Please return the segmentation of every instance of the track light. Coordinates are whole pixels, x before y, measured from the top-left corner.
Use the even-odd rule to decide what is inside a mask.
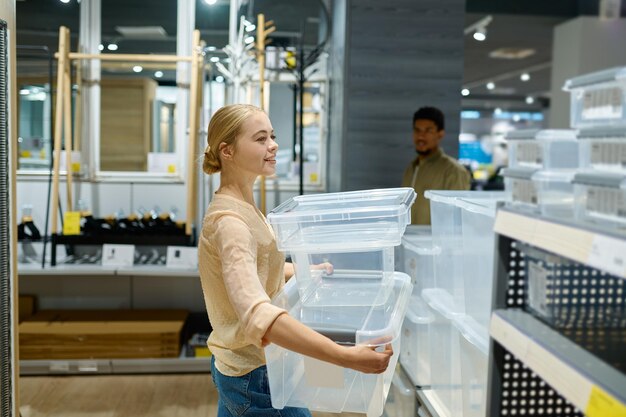
[[[525,100],[526,103],[529,104],[533,104],[535,101],[533,97],[531,96],[527,96]]]
[[[470,93],[469,89],[465,88],[461,90],[462,97],[463,96],[468,96]]]
[[[493,90],[495,87],[495,83],[493,82],[489,82],[486,84],[486,88],[489,90]]]
[[[485,27],[479,27],[481,28],[477,28],[473,35],[473,37],[476,41],[480,41],[481,42],[485,40],[486,40],[487,35],[487,31]]]
[[[528,73],[522,73],[520,76],[520,80],[526,82],[530,80],[530,74]]]

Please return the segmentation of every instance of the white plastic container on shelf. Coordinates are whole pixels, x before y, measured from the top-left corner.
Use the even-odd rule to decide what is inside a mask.
[[[414,288],[414,293],[421,294],[422,289],[434,287],[434,259],[440,252],[439,248],[433,245],[431,230],[430,226],[408,226],[406,232],[402,239],[402,255],[400,264],[396,263],[396,268],[402,272],[407,273],[411,278]]]
[[[468,316],[456,316],[454,323],[460,334],[460,353],[462,384],[462,401],[463,411],[460,415],[464,417],[486,417],[487,384],[488,376],[488,363],[489,347],[488,330],[470,317]]]
[[[444,290],[438,289],[426,289],[421,293],[424,299],[433,315],[433,320],[429,325],[430,359],[430,386],[438,404],[444,412],[444,417],[452,417],[461,416],[463,408],[461,366],[459,332],[454,324],[455,318],[463,313],[458,310],[452,297]]]
[[[578,167],[579,161],[579,145],[576,139],[576,131],[569,129],[548,129],[544,130],[534,129],[527,129],[509,132],[506,137],[508,142],[509,156],[509,164],[510,168],[519,167],[539,168],[551,170],[562,169],[574,169]]]
[[[580,165],[581,169],[606,171],[626,173],[626,127],[600,127],[598,128],[586,129],[579,131],[578,138],[580,145]]]
[[[571,170],[551,171],[541,170],[532,175],[532,180],[535,185],[537,192],[538,205],[541,213],[546,216],[561,218],[573,218],[574,214],[574,188],[572,183],[575,171]]]
[[[505,186],[505,190],[511,193],[512,199],[510,205],[532,212],[539,212],[537,185],[532,181],[532,177],[538,170],[534,168],[526,168],[518,167],[516,168],[506,168],[501,171],[504,178]]]
[[[576,214],[576,218],[582,221],[589,221],[603,224],[612,227],[617,226],[621,228],[626,227],[626,174],[621,173],[591,172],[577,173],[574,179]]]
[[[495,236],[493,229],[495,221],[496,212],[499,204],[510,201],[510,194],[502,193],[498,199],[459,199],[458,204],[462,210],[463,261],[464,269],[464,287],[471,290],[465,290],[465,314],[471,317],[486,329],[488,327],[492,304],[492,292],[494,277]],[[486,332],[482,337],[487,338]]]
[[[306,407],[312,410],[331,412],[349,412],[366,413],[368,417],[377,417],[381,415],[398,359],[401,343],[401,327],[412,290],[409,277],[402,273],[395,273],[390,283],[378,285],[378,294],[387,294],[386,298],[375,295],[371,296],[378,301],[370,306],[352,307],[349,301],[350,295],[344,293],[345,305],[330,307],[311,307],[303,305],[299,298],[297,287],[293,281],[288,282],[272,303],[288,311],[292,317],[341,344],[360,344],[377,347],[391,343],[394,353],[385,372],[381,374],[366,374],[327,363],[287,350],[273,343],[265,347],[269,383],[273,407],[281,409],[287,406]],[[372,286],[368,290],[376,292],[376,288]],[[385,286],[391,287],[386,291]]]
[[[567,80],[564,86],[564,91],[569,91],[571,95],[570,104],[570,125],[576,128],[607,125],[626,125],[626,67],[617,67],[583,75]]]
[[[410,300],[403,325],[400,358],[400,362],[414,386],[424,386],[430,384],[430,343],[428,330],[430,324],[434,319],[434,315],[428,308],[420,295],[414,293]]]

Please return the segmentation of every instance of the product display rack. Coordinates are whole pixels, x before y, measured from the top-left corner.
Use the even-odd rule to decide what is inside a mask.
[[[495,222],[496,252],[493,312],[490,327],[489,381],[487,399],[487,416],[533,415],[538,416],[570,416],[613,417],[626,415],[626,279],[626,233],[600,226],[576,223],[572,220],[557,220],[504,208],[499,211]]]

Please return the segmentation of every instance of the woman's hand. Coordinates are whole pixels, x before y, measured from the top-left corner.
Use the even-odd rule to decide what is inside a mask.
[[[362,345],[358,345],[351,347],[344,348],[345,352],[341,366],[353,369],[364,373],[373,374],[379,374],[384,372],[388,367],[390,359],[393,354],[393,350],[391,344],[386,344],[383,352],[375,352],[375,347],[371,347]]]
[[[310,266],[311,270],[324,270],[325,273],[329,275],[333,273],[334,269],[333,265],[331,263],[327,262],[322,262],[324,263],[313,265]]]

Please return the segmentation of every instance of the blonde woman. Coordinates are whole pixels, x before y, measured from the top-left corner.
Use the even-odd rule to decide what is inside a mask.
[[[205,151],[203,169],[206,174],[221,173],[220,184],[205,215],[199,241],[199,269],[207,310],[213,330],[207,343],[212,352],[212,376],[218,391],[218,417],[241,416],[310,416],[309,410],[297,408],[272,409],[263,346],[275,343],[287,349],[344,367],[367,373],[383,373],[387,367],[392,353],[390,344],[382,353],[364,346],[345,347],[337,344],[294,319],[284,310],[272,305],[270,301],[293,273],[293,267],[277,249],[272,229],[256,206],[253,197],[253,184],[259,175],[271,176],[275,173],[277,145],[270,120],[262,110],[254,106],[237,104],[220,108],[210,120],[208,131],[208,145]]]

